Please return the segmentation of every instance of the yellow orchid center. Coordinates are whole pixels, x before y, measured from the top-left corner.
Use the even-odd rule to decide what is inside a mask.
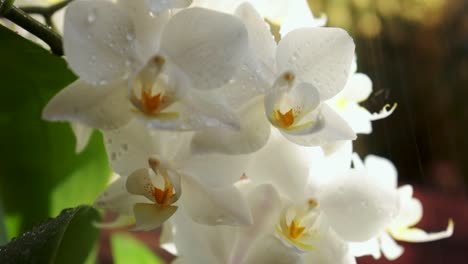
[[[309,199],[306,203],[298,207],[295,206],[284,209],[280,215],[279,223],[276,228],[279,235],[288,242],[299,249],[304,251],[313,249],[312,242],[317,239],[315,222],[319,219],[319,215],[315,209],[318,207],[318,203],[314,199]]]
[[[168,91],[168,86],[167,81],[163,75],[162,72],[163,67],[166,62],[163,56],[153,56],[138,74],[133,85],[133,91],[131,94],[131,101],[139,114],[143,114],[152,118],[178,118],[178,112],[161,112],[166,108],[170,106],[174,101],[169,92]],[[141,92],[139,97],[135,95]]]
[[[305,227],[301,226],[295,218],[294,221],[293,219],[288,227],[288,233],[290,238],[295,239],[299,238],[303,233],[305,229]]]
[[[165,206],[170,205],[175,201],[176,195],[174,191],[174,187],[166,171],[158,168],[160,164],[160,161],[156,159],[150,158],[149,160],[149,164],[152,169],[155,173],[159,173],[164,179],[164,185],[163,189],[157,187],[153,185],[150,186],[149,190],[154,199],[155,203],[161,206]]]
[[[168,98],[160,93],[153,95],[148,91],[144,90],[142,90],[141,99],[142,106],[144,107],[146,113],[149,114],[156,114],[160,111],[162,107],[161,106],[165,105],[166,102]]]
[[[293,109],[290,109],[290,110],[283,114],[280,110],[275,110],[273,115],[277,125],[282,128],[287,128],[291,127],[294,123],[295,119],[295,117]]]
[[[153,187],[152,192],[152,194],[157,204],[162,205],[162,206],[171,204],[172,199],[175,195],[174,191],[173,193],[173,188],[164,188],[164,190],[158,189],[160,188]]]

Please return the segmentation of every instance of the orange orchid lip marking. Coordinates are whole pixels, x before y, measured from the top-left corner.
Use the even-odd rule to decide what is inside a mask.
[[[152,194],[157,204],[162,205],[162,206],[171,204],[172,197],[175,195],[172,188],[168,188],[165,186],[164,190],[158,189],[160,188],[153,187],[152,192]]]
[[[289,226],[288,229],[289,236],[294,239],[296,239],[301,236],[305,229],[305,227],[304,227],[299,224],[298,224],[296,220],[293,220]]]
[[[155,201],[158,205],[165,206],[169,205],[173,203],[173,199],[176,194],[174,192],[174,188],[168,176],[163,173],[162,174],[164,181],[164,188],[162,189],[158,188],[153,185],[150,188],[151,195],[152,195]],[[148,161],[150,166],[155,173],[157,171],[157,167],[160,165],[160,161],[156,159],[150,158]]]
[[[288,128],[292,126],[294,124],[295,120],[295,116],[292,108],[290,110],[283,114],[279,110],[275,110],[274,113],[274,118],[278,126],[282,128]]]
[[[164,99],[164,96],[161,96],[161,93],[157,93],[159,94],[153,96],[149,91],[142,90],[141,97],[141,101],[147,113],[156,113],[159,111]]]

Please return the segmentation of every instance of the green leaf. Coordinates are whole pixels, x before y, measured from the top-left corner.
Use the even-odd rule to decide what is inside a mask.
[[[99,220],[99,215],[97,211],[91,207],[87,206],[81,206],[76,208],[63,210],[59,216],[44,223],[25,233],[17,239],[12,240],[9,244],[0,248],[0,263],[4,264],[15,263],[56,263],[79,264],[84,263],[93,248],[94,244],[99,235],[99,230],[92,225],[92,223]]]
[[[82,204],[90,204],[105,187],[111,174],[108,164],[101,135],[95,134],[92,138],[88,147],[79,155],[75,155],[75,141],[70,126],[64,123],[51,123],[41,120],[41,112],[46,103],[59,91],[77,78],[70,70],[62,58],[53,55],[41,47],[25,39],[0,25],[0,133],[2,144],[0,175],[0,199],[3,205],[9,237],[17,236],[47,218],[57,214],[61,209]]]
[[[7,233],[5,223],[4,216],[3,207],[0,200],[0,246],[6,244],[8,241]]]
[[[114,261],[115,264],[139,263],[140,264],[163,264],[164,262],[157,257],[145,244],[139,241],[130,235],[126,234],[116,234],[111,237],[112,252]]]

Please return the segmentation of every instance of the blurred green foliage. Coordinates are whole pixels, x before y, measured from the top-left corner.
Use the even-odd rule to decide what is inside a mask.
[[[41,111],[51,97],[77,78],[68,68],[64,60],[51,54],[40,46],[25,39],[1,25],[0,27],[0,134],[1,138],[0,194],[9,239],[20,234],[48,218],[57,215],[62,209],[83,204],[91,204],[99,193],[106,185],[111,174],[108,164],[101,136],[95,133],[86,149],[80,154],[75,154],[75,141],[70,126],[64,123],[49,123],[41,119]]]
[[[114,262],[116,264],[138,263],[141,264],[163,264],[164,262],[157,257],[144,243],[136,239],[128,234],[114,234],[111,239],[112,251]]]

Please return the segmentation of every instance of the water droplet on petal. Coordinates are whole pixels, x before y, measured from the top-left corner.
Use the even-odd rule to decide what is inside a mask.
[[[95,22],[96,18],[96,11],[94,10],[90,10],[90,12],[88,14],[87,20],[90,24]]]
[[[127,40],[130,41],[134,39],[134,35],[131,33],[127,33],[126,36]]]

